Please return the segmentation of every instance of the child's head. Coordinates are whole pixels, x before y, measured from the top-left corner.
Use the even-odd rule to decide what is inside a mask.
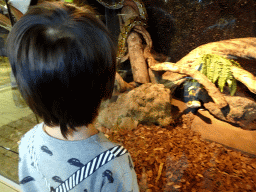
[[[24,99],[32,110],[43,119],[46,125],[51,126],[60,126],[63,136],[66,137],[69,128],[75,131],[75,127],[91,124],[97,116],[99,106],[102,100],[110,98],[113,90],[115,75],[115,68],[116,50],[110,36],[102,22],[96,18],[92,10],[88,8],[77,7],[73,5],[60,2],[51,3],[47,2],[31,8],[14,26],[8,37],[7,48],[8,55],[12,69],[21,93]]]

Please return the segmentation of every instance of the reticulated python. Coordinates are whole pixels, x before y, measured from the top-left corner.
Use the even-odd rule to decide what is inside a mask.
[[[139,11],[139,16],[132,17],[126,21],[121,29],[119,36],[118,42],[118,46],[117,59],[118,59],[122,58],[125,54],[127,50],[126,46],[126,42],[129,34],[132,29],[137,25],[142,25],[142,26],[146,25],[147,16],[147,12],[145,7],[142,1],[140,0],[133,0],[135,4],[136,4]],[[110,4],[112,3],[106,3],[106,0],[105,1],[101,0],[97,0],[99,3],[106,7],[110,9],[119,9],[123,7],[124,0],[119,0],[121,1]]]

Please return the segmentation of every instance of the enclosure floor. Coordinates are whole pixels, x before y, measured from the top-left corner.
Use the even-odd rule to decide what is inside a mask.
[[[198,110],[196,115],[191,124],[191,129],[194,131],[199,132],[204,139],[216,142],[221,144],[227,147],[247,153],[253,156],[256,156],[256,131],[243,130],[242,128],[234,126],[226,122],[217,119],[206,110]],[[185,111],[186,107],[185,103],[177,99],[172,98],[172,104],[180,109],[180,111]]]
[[[233,149],[236,149],[252,155],[256,156],[256,131],[244,130],[243,129],[239,127],[233,126],[230,124],[215,118],[207,111],[198,111],[198,115],[195,118],[191,126],[191,129],[195,131],[199,132],[204,139],[217,142]],[[212,123],[208,123],[201,118],[199,116],[210,119]]]

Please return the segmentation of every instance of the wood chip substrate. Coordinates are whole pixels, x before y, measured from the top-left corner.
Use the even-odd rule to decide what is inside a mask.
[[[158,192],[163,191],[167,192],[174,191],[193,191],[191,192],[210,191],[256,191],[256,158],[228,148],[216,143],[203,140],[200,135],[189,128],[189,120],[186,120],[186,115],[183,116],[183,122],[174,126],[162,127],[154,125],[144,125],[140,124],[136,130],[122,130],[114,131],[109,135],[109,139],[115,142],[120,143],[129,151],[133,160],[141,192]]]

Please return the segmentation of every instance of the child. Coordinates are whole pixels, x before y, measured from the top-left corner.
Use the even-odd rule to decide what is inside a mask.
[[[100,132],[94,127],[94,121],[98,114],[98,109],[101,101],[111,97],[114,85],[115,71],[116,49],[104,25],[96,17],[91,9],[61,2],[47,2],[31,7],[28,11],[14,26],[8,37],[7,50],[12,69],[20,91],[25,101],[34,112],[43,119],[43,123],[37,125],[23,136],[19,148],[19,177],[22,190],[30,192],[42,192],[51,191],[62,192],[67,191],[90,192],[139,191],[135,172],[130,154],[122,147],[111,142]]]

